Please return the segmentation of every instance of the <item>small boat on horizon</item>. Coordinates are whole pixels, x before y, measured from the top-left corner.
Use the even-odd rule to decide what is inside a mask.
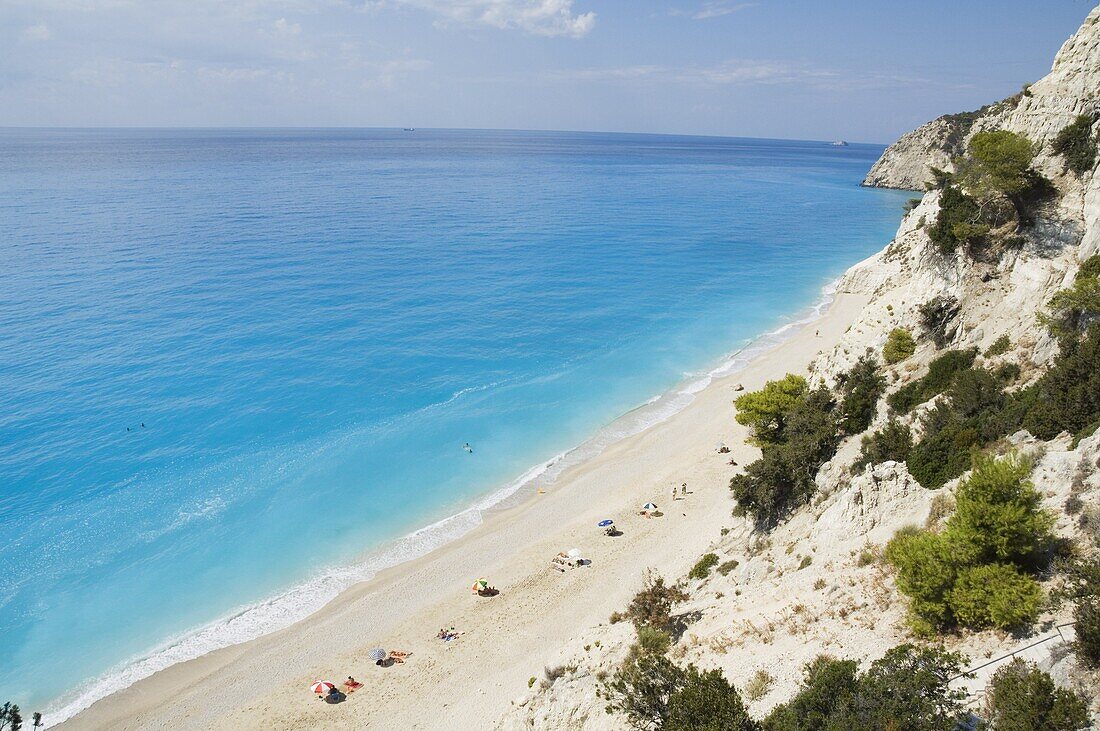
[[[833,142],[832,141],[831,146],[841,147],[845,147],[849,146],[849,143],[843,140],[837,140]]]
[[[415,128],[403,128],[403,131],[410,132],[415,131]]]

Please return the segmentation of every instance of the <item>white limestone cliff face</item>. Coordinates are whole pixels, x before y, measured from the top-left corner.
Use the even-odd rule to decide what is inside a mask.
[[[767,535],[756,534],[745,520],[732,520],[730,533],[716,538],[712,548],[722,562],[739,561],[733,571],[686,584],[692,598],[679,609],[693,620],[669,654],[678,663],[718,669],[741,690],[761,670],[773,678],[766,691],[749,704],[756,718],[795,694],[804,664],[822,653],[869,662],[910,637],[905,621],[906,606],[881,558],[882,547],[900,527],[935,523],[959,481],[927,491],[910,476],[904,464],[890,462],[855,470],[860,436],[847,439],[817,475],[815,500]],[[1038,377],[1057,352],[1057,345],[1036,318],[1055,291],[1071,284],[1081,262],[1100,251],[1100,177],[1095,170],[1079,177],[1068,173],[1046,145],[1035,163],[1054,183],[1059,194],[1041,211],[1035,225],[1023,232],[1023,243],[989,261],[976,261],[963,252],[945,255],[930,241],[925,228],[939,214],[939,191],[930,191],[902,221],[895,237],[884,250],[851,268],[840,281],[838,291],[862,294],[870,300],[838,345],[814,358],[808,371],[831,384],[869,350],[879,354],[891,329],[904,326],[920,339],[916,355],[886,370],[891,390],[921,375],[938,352],[923,334],[918,307],[938,295],[956,299],[960,310],[948,347],[985,349],[1003,334],[1013,342],[1009,352],[978,363],[1017,362],[1025,382]],[[514,701],[512,711],[494,726],[499,729],[626,729],[625,719],[605,713],[599,679],[614,672],[634,638],[633,629],[624,623],[590,628],[560,654],[561,676],[533,687]],[[1008,128],[1044,145],[1079,113],[1096,109],[1100,99],[1100,8],[1096,8],[1058,54],[1052,71],[1015,104],[986,110],[973,129]],[[1058,517],[1057,534],[1080,541],[1100,540],[1100,432],[1072,447],[1066,437],[1043,443],[1022,431],[1008,440],[1036,461],[1033,479],[1048,509]],[[868,177],[868,184],[915,187],[930,166],[940,167],[947,154],[937,141],[944,128],[933,121],[890,147]],[[979,661],[1015,651],[1053,633],[1055,624],[1067,622],[1071,611],[1065,605],[1047,610],[1029,637],[975,631],[946,639],[948,645]],[[1022,654],[1053,674],[1060,686],[1083,688],[1100,714],[1097,678],[1084,676],[1061,641],[1031,647]],[[961,683],[976,708],[994,666]],[[1070,514],[1065,507],[1071,494],[1086,507]],[[884,403],[872,429],[887,420]]]
[[[1050,73],[1027,88],[1025,92],[977,111],[972,115],[950,115],[936,119],[905,135],[887,149],[868,174],[863,184],[869,186],[920,190],[931,178],[930,167],[952,170],[951,158],[961,153],[970,136],[979,130],[1002,128],[1021,134],[1045,147],[1060,130],[1078,115],[1100,111],[1100,6],[1091,11],[1081,27],[1062,47],[1056,56]],[[1047,174],[1060,172],[1060,164],[1050,168],[1040,168]]]

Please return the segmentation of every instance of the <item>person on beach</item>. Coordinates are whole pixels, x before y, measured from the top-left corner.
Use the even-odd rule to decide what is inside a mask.
[[[678,499],[677,496],[677,491],[675,486],[673,486],[671,492],[671,499],[674,501]]]
[[[351,693],[360,688],[363,687],[363,683],[356,681],[352,676],[348,676],[347,680],[343,684],[347,690],[348,693]]]
[[[401,651],[391,650],[388,654],[387,660],[391,660],[396,663],[404,663],[406,658],[412,654],[410,653]]]
[[[688,492],[687,489],[687,484],[685,481],[681,486],[681,493],[679,493],[683,496],[686,496]]]

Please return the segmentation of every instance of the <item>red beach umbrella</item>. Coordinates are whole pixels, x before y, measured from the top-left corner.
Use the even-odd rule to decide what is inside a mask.
[[[327,695],[335,686],[332,682],[317,680],[311,686],[311,691],[318,695]]]

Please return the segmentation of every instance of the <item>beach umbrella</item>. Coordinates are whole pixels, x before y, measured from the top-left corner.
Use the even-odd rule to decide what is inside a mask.
[[[374,662],[378,662],[385,659],[387,655],[386,651],[381,648],[373,648],[368,653],[368,658]]]
[[[483,590],[488,588],[488,582],[485,578],[480,578],[475,581],[471,587],[471,591],[476,592]]]
[[[651,502],[648,502],[642,506],[642,509],[648,511],[653,511],[658,509],[657,505]]]
[[[606,519],[598,522],[598,527],[608,527],[614,524],[614,521],[611,519]]]
[[[312,684],[311,689],[315,694],[322,695],[328,694],[335,686],[332,682],[317,680]]]

